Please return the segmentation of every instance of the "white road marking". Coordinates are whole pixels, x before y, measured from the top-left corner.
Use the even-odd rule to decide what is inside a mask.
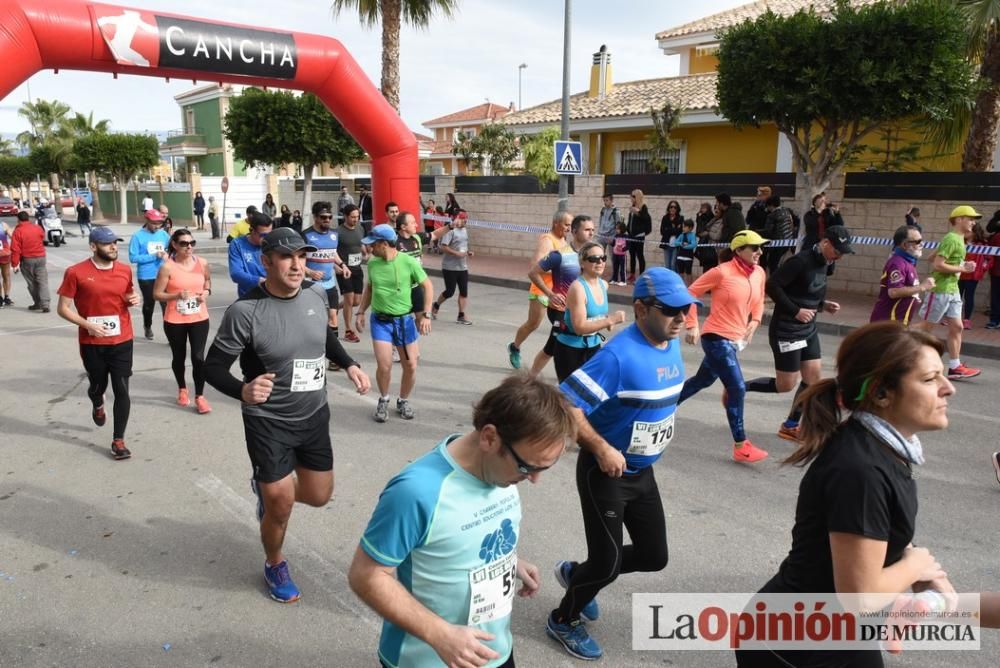
[[[381,619],[366,607],[360,604],[347,585],[347,574],[306,544],[303,540],[288,532],[285,539],[285,546],[298,555],[300,563],[302,554],[320,567],[309,569],[315,574],[312,581],[324,590],[356,617],[374,628],[381,628]],[[195,481],[195,485],[212,497],[231,515],[240,523],[255,531],[259,530],[259,526],[254,520],[255,505],[245,497],[240,495],[216,476],[210,474]]]
[[[57,325],[41,328],[28,329],[24,330],[0,331],[0,336],[23,334],[40,332],[69,327],[76,327],[73,323],[68,323],[64,325]]]

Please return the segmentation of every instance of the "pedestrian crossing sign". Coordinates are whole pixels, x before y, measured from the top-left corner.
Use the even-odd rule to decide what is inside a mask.
[[[554,142],[554,161],[556,173],[566,175],[580,175],[583,173],[582,162],[582,144],[579,142],[558,140]]]

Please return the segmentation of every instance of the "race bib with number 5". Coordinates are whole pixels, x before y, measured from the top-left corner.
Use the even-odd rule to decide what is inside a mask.
[[[674,433],[674,416],[672,415],[661,421],[657,422],[634,422],[630,444],[626,454],[641,456],[654,456],[659,454],[669,445]]]
[[[118,315],[109,315],[107,316],[92,316],[87,318],[87,322],[102,326],[109,336],[115,336],[120,334],[120,320]]]
[[[293,373],[290,392],[303,392],[320,390],[325,387],[325,373],[327,366],[326,360],[323,356],[312,360],[302,359],[294,359],[293,364]]]
[[[348,266],[353,267],[360,266],[362,262],[362,253],[352,253],[348,255]]]
[[[194,315],[200,312],[201,305],[197,298],[192,298],[190,299],[179,299],[176,303],[178,313],[182,315]]]
[[[516,587],[516,573],[517,561],[516,552],[512,552],[497,560],[470,572],[469,577],[471,592],[468,620],[468,625],[478,625],[511,615]]]

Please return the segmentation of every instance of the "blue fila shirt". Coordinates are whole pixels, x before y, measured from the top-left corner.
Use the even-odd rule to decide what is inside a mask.
[[[595,430],[612,446],[626,455],[626,473],[634,473],[656,462],[673,437],[675,408],[684,382],[684,368],[678,339],[671,340],[665,349],[656,349],[649,342],[634,323],[612,339],[593,357],[561,384],[561,389],[570,402],[582,410]]]
[[[512,653],[510,614],[516,587],[516,548],[522,511],[517,488],[488,485],[459,466],[447,451],[447,446],[458,434],[447,437],[433,450],[408,465],[386,485],[359,546],[377,563],[395,568],[399,581],[421,604],[451,624],[475,626],[495,635],[494,641],[482,641],[501,657],[485,665],[498,666],[506,662]],[[379,657],[388,667],[401,668],[443,665],[432,646],[384,620],[379,646]]]
[[[316,247],[316,251],[306,252],[306,265],[308,269],[323,272],[323,278],[319,281],[326,290],[334,287],[335,279],[334,269],[335,269],[334,258],[337,254],[338,240],[338,233],[332,228],[327,232],[322,232],[311,227],[301,233],[306,243]]]

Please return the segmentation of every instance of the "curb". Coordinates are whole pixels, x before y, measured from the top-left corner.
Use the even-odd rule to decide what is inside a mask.
[[[481,275],[470,274],[469,280],[476,283],[514,289],[527,290],[530,284],[528,280]],[[963,353],[972,356],[995,360],[1000,360],[1000,346],[973,342],[963,342],[962,347]],[[860,326],[831,322],[819,321],[816,326],[820,334],[843,337]],[[624,305],[629,305],[633,302],[628,295],[609,292],[608,297],[609,303]],[[426,274],[441,278],[442,274],[440,269],[425,267]],[[762,326],[770,324],[770,314],[765,314],[762,321]],[[710,312],[710,307],[704,307],[701,312],[706,315]]]

